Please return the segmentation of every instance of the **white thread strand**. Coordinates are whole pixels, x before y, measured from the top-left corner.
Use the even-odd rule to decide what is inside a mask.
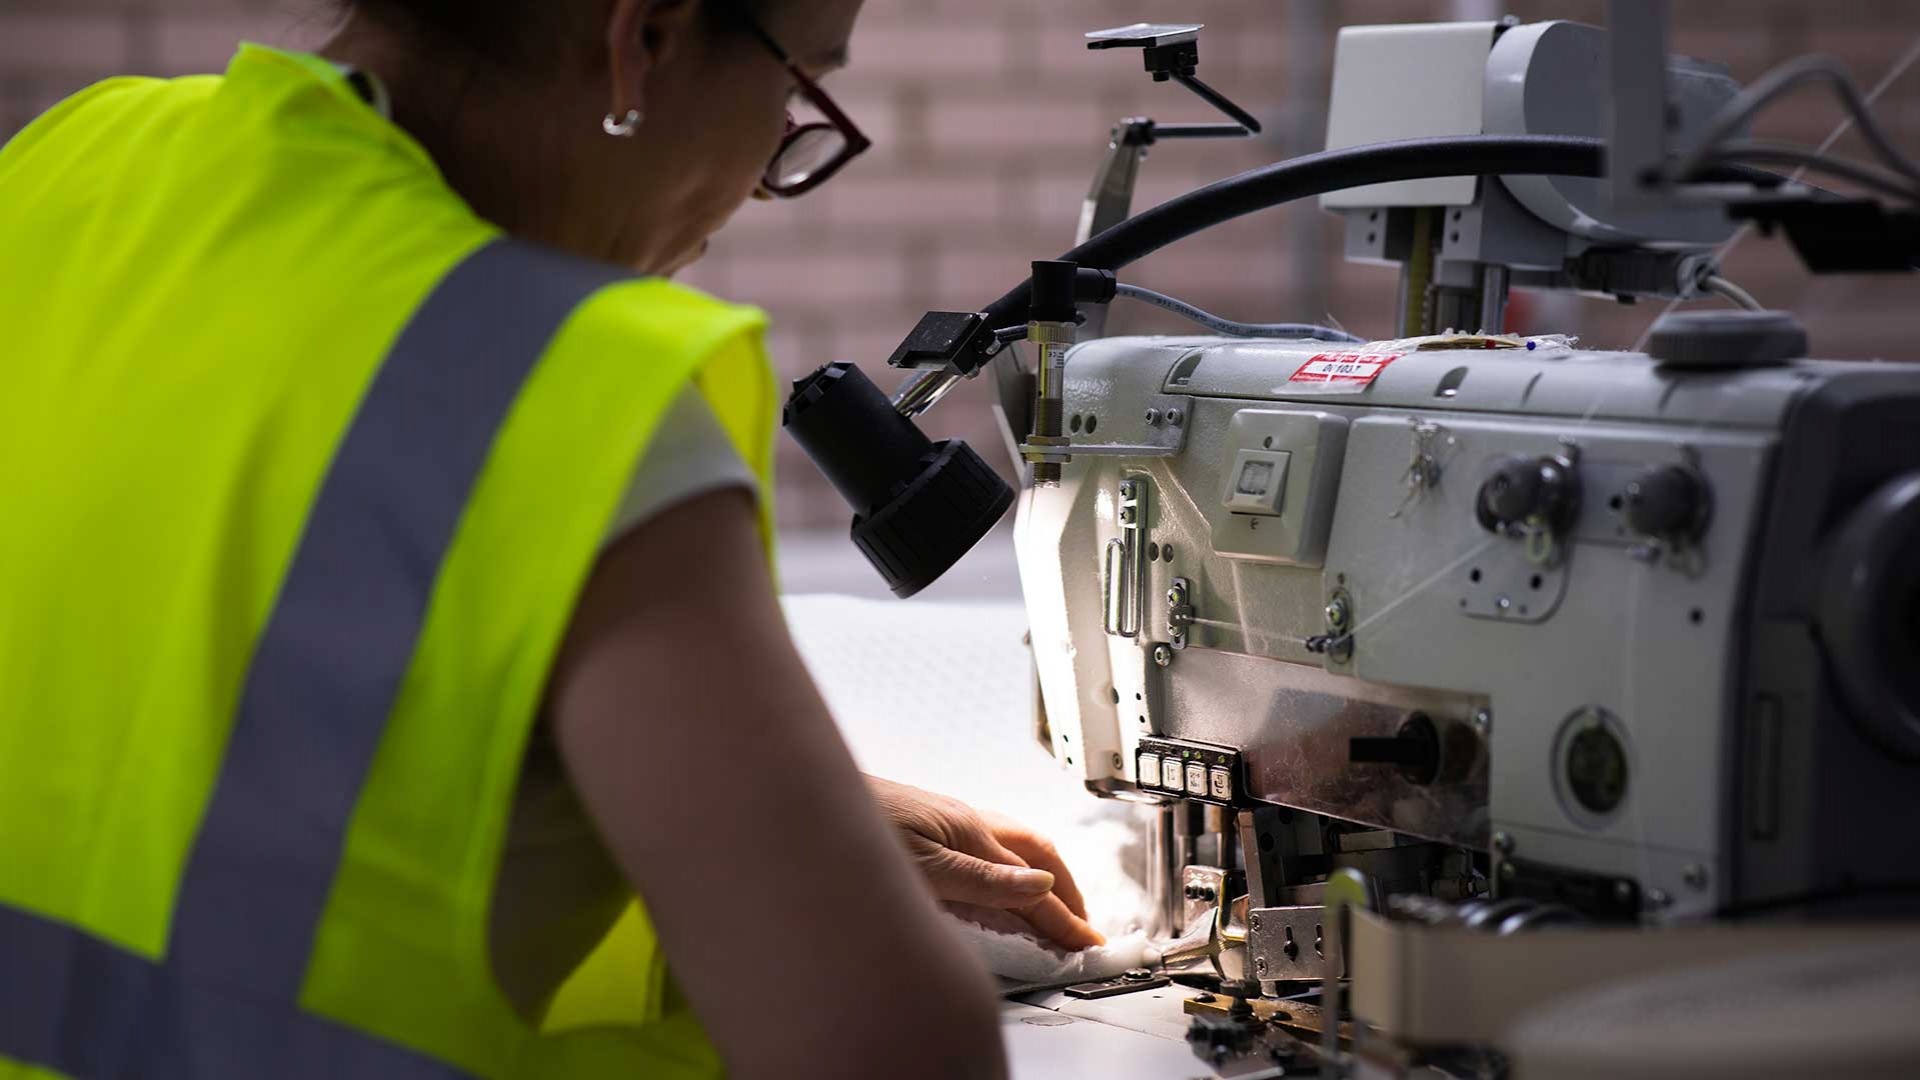
[[[1355,626],[1347,635],[1357,640],[1361,632],[1377,625],[1407,603],[1419,596],[1463,565],[1483,553],[1501,538],[1497,534],[1487,538],[1401,595],[1393,601]]]

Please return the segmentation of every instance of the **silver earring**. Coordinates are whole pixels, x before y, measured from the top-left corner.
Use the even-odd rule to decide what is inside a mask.
[[[639,109],[629,109],[623,118],[617,120],[613,113],[607,114],[603,121],[603,130],[610,136],[621,138],[632,138],[645,117]]]

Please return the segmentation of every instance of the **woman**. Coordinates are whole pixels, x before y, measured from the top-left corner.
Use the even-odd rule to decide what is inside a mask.
[[[942,924],[935,901],[1012,909],[1065,948],[1096,943],[1071,879],[1045,840],[939,797],[858,775],[788,638],[768,573],[766,476],[775,400],[756,315],[666,283],[749,194],[798,194],[827,177],[863,144],[814,83],[844,59],[859,0],[359,0],[319,57],[246,46],[223,78],[109,81],[56,107],[0,152],[0,317],[12,347],[0,369],[0,697],[0,1059],[71,1076],[996,1076],[1002,1071],[990,982]],[[835,129],[791,133],[786,104],[800,96],[835,116]]]

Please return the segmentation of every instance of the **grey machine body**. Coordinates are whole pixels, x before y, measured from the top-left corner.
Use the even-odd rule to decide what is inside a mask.
[[[1163,791],[1139,772],[1140,738],[1159,736],[1239,751],[1245,797],[1417,840],[1488,851],[1542,888],[1631,890],[1646,921],[1686,920],[1722,909],[1906,878],[1920,862],[1920,832],[1887,824],[1920,820],[1920,746],[1913,733],[1846,700],[1838,670],[1872,658],[1841,656],[1824,636],[1822,610],[1876,603],[1870,582],[1854,597],[1829,569],[1836,531],[1879,490],[1920,464],[1920,372],[1903,365],[1805,360],[1725,370],[1672,369],[1642,354],[1520,349],[1414,351],[1396,356],[1368,386],[1291,384],[1288,377],[1328,345],[1149,336],[1082,343],[1066,362],[1065,412],[1099,422],[1075,437],[1061,484],[1023,493],[1017,535],[1048,729],[1056,758],[1078,761],[1087,781]],[[1578,483],[1577,506],[1551,561],[1539,561],[1524,538],[1489,530],[1476,512],[1476,494],[1502,461],[1570,456]],[[1685,545],[1635,532],[1623,501],[1636,479],[1674,465],[1704,481],[1704,527]],[[1419,784],[1392,767],[1348,761],[1349,738],[1393,736],[1415,713],[1431,718],[1451,759],[1435,780]],[[1624,751],[1624,796],[1601,812],[1575,793],[1569,739],[1599,724]],[[1230,508],[1233,473],[1250,455],[1286,456],[1284,491],[1271,511]],[[1342,598],[1354,633],[1344,658],[1308,651]],[[1141,600],[1135,637],[1110,632],[1106,612],[1131,595]],[[1179,582],[1194,618],[1175,632],[1167,597]],[[1129,483],[1140,528],[1130,537],[1115,513]]]

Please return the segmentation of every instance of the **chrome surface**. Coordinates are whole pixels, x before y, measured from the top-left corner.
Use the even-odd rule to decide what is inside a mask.
[[[1478,703],[1464,695],[1389,687],[1331,674],[1315,667],[1204,649],[1190,649],[1165,674],[1169,702],[1161,734],[1240,748],[1246,761],[1248,793],[1259,799],[1425,838],[1485,848],[1488,836],[1486,768],[1476,761],[1462,782],[1419,786],[1389,767],[1349,764],[1346,758],[1349,737],[1393,736],[1410,713],[1422,712],[1435,719],[1469,722]]]

